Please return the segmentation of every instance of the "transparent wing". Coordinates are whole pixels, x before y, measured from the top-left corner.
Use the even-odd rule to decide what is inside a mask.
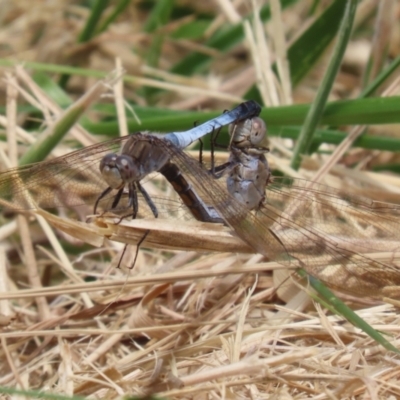
[[[261,209],[255,212],[249,211],[228,194],[222,182],[213,181],[197,162],[182,152],[171,149],[172,160],[187,174],[192,174],[192,183],[199,195],[214,206],[229,226],[235,230],[236,234],[256,250],[270,259],[288,266],[301,267],[335,289],[361,295],[385,296],[387,288],[400,285],[400,271],[394,260],[400,245],[396,234],[399,225],[400,207],[396,205],[381,204],[359,197],[351,197],[346,194],[324,185],[315,185],[309,188],[310,182],[299,180],[286,181],[278,178],[267,188],[266,203]],[[386,258],[371,256],[374,252],[387,253]]]
[[[94,205],[99,196],[108,186],[101,175],[99,168],[101,159],[108,153],[118,153],[124,145],[133,136],[127,136],[91,146],[48,161],[22,167],[10,169],[0,173],[0,210],[4,213],[27,210],[36,208],[53,209],[64,207],[74,210],[79,217],[84,220],[86,215],[92,214]],[[154,173],[144,179],[142,183],[156,205],[160,217],[175,217],[181,219],[193,219],[190,213],[180,200],[178,195],[170,189],[167,197],[165,196],[166,186],[165,179],[159,174]],[[109,210],[117,192],[113,190],[99,202],[98,212]],[[139,217],[153,217],[152,212],[139,192]],[[118,208],[122,213],[127,213],[128,194],[127,189],[122,196]]]
[[[117,152],[128,139],[132,141],[132,145],[141,141],[150,141],[156,152],[168,152],[171,161],[179,168],[204,202],[214,207],[236,234],[256,250],[270,259],[292,267],[302,267],[333,288],[362,295],[384,296],[388,287],[400,285],[400,273],[395,261],[399,245],[397,234],[399,224],[400,206],[378,203],[359,197],[352,197],[324,185],[309,186],[310,182],[299,180],[286,181],[276,178],[267,189],[265,206],[253,213],[230,196],[223,181],[214,179],[198,162],[170,143],[158,138],[142,135],[134,135],[89,147],[56,159],[31,166],[13,169],[0,174],[0,188],[2,209],[21,210],[38,206],[43,208],[66,207],[74,208],[85,207],[86,213],[91,213],[93,204],[101,193],[107,187],[98,170],[99,162],[107,152]],[[169,201],[160,199],[153,193],[155,203],[166,209],[175,207]],[[103,209],[107,210],[115,195],[111,193],[101,201]],[[140,205],[139,210],[145,213],[146,206]],[[379,257],[370,254],[379,252]]]

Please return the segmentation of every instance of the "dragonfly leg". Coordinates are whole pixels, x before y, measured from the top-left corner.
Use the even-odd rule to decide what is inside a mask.
[[[199,147],[199,164],[202,165],[203,165],[203,150],[204,144],[202,139],[200,137],[198,140],[200,146]]]
[[[215,162],[214,157],[214,151],[215,147],[224,148],[226,149],[226,146],[223,145],[216,142],[217,139],[222,127],[217,127],[219,128],[214,128],[211,134],[210,144],[211,148],[211,163],[212,167],[211,170],[214,177],[217,178],[214,173]],[[204,166],[203,157],[203,153],[204,145],[203,141],[200,137],[198,140],[199,144],[199,163]],[[213,133],[216,132],[215,134]]]
[[[138,203],[138,199],[137,192],[134,182],[133,181],[130,185],[129,183],[129,200],[128,207],[131,207],[132,205],[133,210],[132,219],[136,219],[138,211],[138,207],[139,207]]]
[[[132,265],[127,268],[132,270],[135,266],[137,260],[138,254],[140,247],[150,232],[148,229],[139,241],[136,246],[136,248],[134,260],[132,264]],[[120,269],[123,258],[126,252],[126,250],[128,246],[128,244],[126,244],[119,259],[118,264],[116,268]]]
[[[150,230],[147,230],[145,234],[142,237],[137,244],[136,248],[135,257],[133,262],[130,268],[128,269],[133,269],[135,266],[137,260],[138,254],[140,247],[150,232]]]
[[[119,269],[120,269],[122,261],[126,251],[128,244],[125,244],[124,248],[123,249],[122,253],[119,259],[118,264],[116,268]]]
[[[93,213],[96,214],[96,211],[99,203],[101,199],[107,195],[112,189],[113,188],[109,187],[103,191],[99,196],[96,201],[94,206],[94,210]]]
[[[226,149],[227,147],[227,146],[221,143],[218,143],[217,141],[222,129],[222,127],[216,127],[211,133],[211,147],[215,149],[215,148],[219,148]]]
[[[137,187],[143,196],[152,212],[155,218],[159,217],[158,216],[158,211],[154,203],[151,198],[147,192],[139,182],[136,182]]]
[[[231,162],[227,161],[229,162],[227,162],[216,167],[214,165],[214,171],[212,171],[212,169],[209,171],[215,179],[218,179],[222,177],[225,173],[227,169],[231,166]]]
[[[132,219],[135,219],[137,215],[138,209],[138,201],[136,187],[135,189],[134,183],[130,183],[128,186],[128,203],[126,207],[123,208],[129,210],[132,206],[133,210],[133,213],[122,215],[119,220],[117,223],[118,224],[123,220],[129,217],[132,217]],[[117,203],[115,206],[116,207]]]
[[[121,197],[123,193],[123,189],[125,188],[120,188],[114,198],[113,202],[111,206],[111,210],[114,210],[118,205],[120,201]]]
[[[210,145],[211,147],[211,170],[210,170],[213,177],[217,179],[221,177],[223,175],[217,176],[215,164],[215,148],[222,148],[226,149],[227,147],[224,145],[217,142],[217,140],[221,131],[222,127],[218,127],[220,128],[214,129],[211,133]]]
[[[199,162],[202,166],[203,164],[203,152],[204,144],[202,139],[200,138],[198,139],[199,145]],[[194,127],[196,127],[198,122],[199,121],[195,121],[194,123]]]

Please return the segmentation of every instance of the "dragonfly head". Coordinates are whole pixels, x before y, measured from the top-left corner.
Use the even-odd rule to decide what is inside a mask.
[[[229,133],[231,137],[231,145],[240,148],[246,148],[253,147],[261,149],[268,149],[269,142],[267,136],[267,130],[265,122],[261,118],[257,117],[253,117],[253,118],[242,121],[238,123],[232,124],[229,127]]]
[[[109,186],[114,189],[118,189],[129,183],[133,181],[139,180],[140,173],[132,158],[126,155],[119,155],[111,153],[103,157],[100,163],[100,171],[104,179]]]

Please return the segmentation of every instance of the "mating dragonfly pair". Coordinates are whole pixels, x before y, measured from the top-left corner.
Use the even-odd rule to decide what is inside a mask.
[[[175,149],[187,147],[190,143],[213,131],[218,130],[223,126],[229,124],[231,137],[230,156],[228,162],[215,168],[214,162],[211,171],[215,179],[227,174],[227,187],[230,194],[250,209],[259,208],[265,197],[265,190],[270,174],[269,167],[263,153],[268,152],[265,122],[258,117],[261,110],[260,106],[254,101],[249,101],[241,104],[236,108],[200,126],[185,132],[167,134],[162,142],[158,141],[156,136],[137,133],[131,136],[125,141],[120,154],[110,153],[104,156],[100,163],[100,172],[105,181],[109,185],[98,198],[94,207],[95,214],[98,203],[113,190],[118,190],[111,205],[111,210],[115,210],[123,194],[128,190],[128,203],[125,208],[133,208],[132,218],[136,218],[138,211],[138,197],[136,193],[140,192],[156,218],[158,214],[158,210],[152,199],[140,182],[150,174],[154,172],[159,172],[169,181],[184,203],[196,219],[206,222],[223,222],[223,218],[216,213],[214,208],[206,204],[186,179],[179,166],[171,161],[171,154]]]
[[[392,239],[398,227],[400,206],[377,207],[373,201],[348,196],[323,184],[310,186],[309,182],[297,179],[290,182],[279,178],[272,178],[265,155],[267,151],[265,125],[259,116],[261,110],[257,103],[250,101],[186,132],[168,134],[163,137],[141,133],[131,135],[88,147],[49,161],[9,170],[0,174],[0,203],[3,209],[24,210],[36,207],[48,208],[65,207],[76,208],[84,204],[94,204],[95,209],[114,210],[120,207],[135,218],[139,210],[138,193],[145,199],[153,214],[157,216],[157,206],[140,182],[152,172],[159,172],[168,179],[196,218],[205,221],[218,222],[222,220],[256,251],[272,260],[291,267],[301,267],[333,288],[361,295],[390,296],[400,283],[400,274],[393,257],[398,247],[398,241]],[[231,140],[229,161],[224,165],[208,170],[182,150],[195,140],[226,125],[230,125]],[[370,253],[385,252],[391,255],[385,259],[378,259]],[[219,179],[224,174],[226,181]]]

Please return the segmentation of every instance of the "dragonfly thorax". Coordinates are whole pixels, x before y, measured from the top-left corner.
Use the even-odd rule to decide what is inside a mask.
[[[140,172],[133,160],[130,156],[124,155],[119,155],[111,153],[103,157],[100,163],[100,171],[104,179],[109,186],[114,189],[118,189],[129,183],[133,181],[138,181],[140,178]]]
[[[263,148],[267,149],[268,147],[267,130],[265,122],[261,118],[257,117],[252,117],[254,118],[244,120],[244,121],[234,124],[229,125],[229,133],[231,137],[231,145],[240,148],[245,148],[254,147],[262,149]]]

